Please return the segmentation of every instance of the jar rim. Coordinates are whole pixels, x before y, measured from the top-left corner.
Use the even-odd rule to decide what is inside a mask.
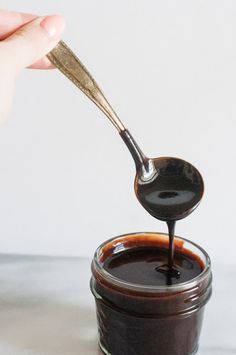
[[[108,244],[114,241],[124,237],[143,235],[141,236],[150,235],[168,236],[168,233],[154,232],[135,232],[133,233],[126,233],[109,239],[102,243],[95,251],[92,266],[94,266],[99,275],[112,283],[113,285],[130,290],[141,292],[156,293],[165,293],[180,292],[185,290],[190,289],[195,287],[207,277],[211,271],[211,262],[210,258],[208,254],[202,247],[186,238],[175,236],[176,240],[179,240],[183,242],[191,245],[198,249],[203,255],[205,259],[204,262],[204,268],[201,273],[192,279],[178,284],[165,286],[160,286],[140,284],[123,280],[113,275],[103,268],[102,264],[100,261],[100,254],[103,248]]]

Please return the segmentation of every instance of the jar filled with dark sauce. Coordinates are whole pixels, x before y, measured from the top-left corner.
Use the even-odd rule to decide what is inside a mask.
[[[206,252],[199,246],[183,238],[175,237],[175,267],[181,272],[175,277],[170,277],[169,273],[159,272],[168,262],[169,236],[161,233],[135,233],[119,236],[104,243],[96,250],[92,264],[91,289],[96,301],[99,336],[99,343],[104,354],[121,355],[191,355],[197,352],[199,339],[203,317],[204,307],[210,298],[212,278],[210,260]]]

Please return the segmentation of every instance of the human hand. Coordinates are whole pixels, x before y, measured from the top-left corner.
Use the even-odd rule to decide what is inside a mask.
[[[4,121],[10,109],[13,95],[15,80],[19,73],[26,67],[37,69],[50,69],[54,67],[50,62],[45,55],[53,49],[61,38],[65,25],[64,19],[60,16],[57,15],[44,17],[40,17],[29,14],[0,10],[0,122]]]

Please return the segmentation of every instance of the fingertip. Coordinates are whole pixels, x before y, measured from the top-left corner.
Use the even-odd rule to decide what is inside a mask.
[[[41,26],[47,33],[50,37],[55,39],[60,38],[65,28],[65,18],[60,15],[52,15],[44,18],[43,19],[40,24]]]
[[[56,46],[65,28],[65,21],[63,17],[59,15],[51,15],[53,16],[39,17],[28,23],[22,27],[4,41],[1,41],[7,49],[8,59],[12,64],[16,73],[26,67],[32,66],[33,68],[46,69],[52,68],[52,65],[46,59],[42,65],[35,64],[39,58],[42,58]]]

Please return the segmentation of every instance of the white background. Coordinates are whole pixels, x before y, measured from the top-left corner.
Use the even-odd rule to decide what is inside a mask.
[[[156,1],[127,0],[123,1],[99,0],[74,1],[44,0],[2,0],[1,7],[44,15],[54,13],[63,14],[68,22],[64,39],[78,55],[94,76],[124,122],[129,128],[148,156],[177,156],[192,162],[202,172],[206,187],[204,199],[196,211],[188,219],[178,222],[176,233],[201,244],[209,253],[214,262],[235,263],[234,249],[236,245],[235,225],[236,175],[235,139],[236,125],[236,1]],[[13,111],[6,126],[0,129],[0,251],[7,253],[24,253],[66,255],[92,255],[99,243],[112,236],[127,232],[140,231],[166,231],[165,224],[149,216],[136,200],[133,189],[135,169],[127,149],[110,123],[88,99],[57,71],[35,71],[25,70],[17,84]]]

